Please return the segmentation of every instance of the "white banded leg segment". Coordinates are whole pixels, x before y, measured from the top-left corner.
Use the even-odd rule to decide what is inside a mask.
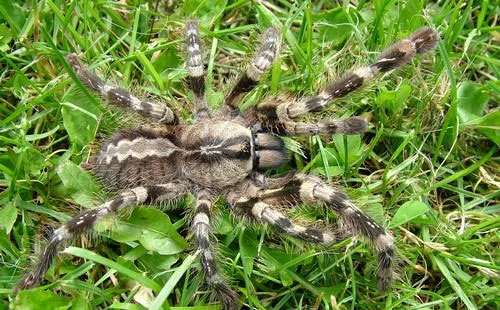
[[[287,135],[296,136],[312,136],[316,135],[341,133],[350,135],[364,133],[367,129],[367,123],[364,119],[357,117],[353,117],[345,120],[323,120],[315,123],[299,122],[289,120],[282,123],[285,131]]]
[[[438,32],[431,28],[425,27],[418,30],[407,38],[397,42],[382,52],[378,58],[373,64],[353,70],[332,83],[316,96],[307,97],[294,101],[288,107],[287,116],[290,118],[296,118],[303,115],[314,112],[322,112],[331,101],[344,96],[359,89],[380,72],[389,72],[407,63],[414,58],[417,53],[425,53],[434,48],[439,38]]]
[[[198,114],[204,114],[204,116],[208,115],[208,110],[207,101],[205,95],[205,88],[204,67],[202,53],[202,44],[198,27],[198,23],[195,21],[187,21],[185,28],[185,33],[187,45],[187,59],[186,63],[189,74],[189,85],[194,94],[195,100],[195,109]]]
[[[87,69],[75,54],[69,54],[67,57],[68,62],[82,83],[88,88],[101,94],[101,95],[112,103],[121,107],[127,107],[146,117],[151,117],[154,121],[165,124],[170,124],[177,123],[178,121],[177,117],[173,111],[164,104],[139,99],[128,91],[122,88],[109,85]]]
[[[296,174],[297,178],[302,181],[300,192],[301,199],[305,202],[309,202],[322,201],[327,203],[329,207],[336,211],[343,220],[347,231],[352,234],[361,236],[369,240],[374,246],[378,254],[379,264],[378,272],[379,274],[379,286],[380,290],[384,291],[391,287],[393,262],[395,252],[394,237],[380,225],[353,204],[344,193],[340,192],[329,186],[319,179],[301,174]]]
[[[200,35],[198,27],[198,23],[195,21],[187,21],[185,28],[185,33],[187,44],[187,50],[188,54],[187,61],[187,66],[190,77],[202,77],[204,73],[202,52],[201,45]]]
[[[329,245],[338,242],[344,238],[342,234],[337,230],[324,230],[311,226],[306,226],[295,223],[287,217],[281,212],[275,209],[265,202],[255,199],[241,199],[235,204],[235,208],[246,208],[241,213],[250,214],[256,219],[269,224],[279,231],[286,233],[289,235],[306,241],[323,245]]]
[[[96,208],[84,211],[74,217],[59,228],[55,230],[44,250],[39,257],[38,262],[34,270],[27,274],[17,285],[16,290],[31,288],[37,286],[41,281],[55,258],[68,242],[74,238],[92,229],[97,222],[109,214],[114,214],[126,207],[151,202],[158,201],[163,198],[172,199],[178,196],[178,192],[172,192],[173,188],[182,189],[183,185],[165,184],[164,185],[137,187],[123,192],[114,198],[101,205]]]
[[[280,44],[279,31],[274,28],[269,28],[263,33],[261,43],[255,55],[247,69],[238,79],[235,85],[226,98],[225,102],[233,108],[237,107],[243,94],[249,92],[256,86],[263,75],[273,64],[279,53]]]
[[[210,241],[210,231],[211,227],[210,218],[210,211],[212,195],[207,190],[202,190],[197,193],[197,198],[195,210],[191,223],[191,228],[195,235],[197,248],[200,250],[200,259],[205,275],[205,280],[210,287],[217,298],[223,305],[223,309],[238,309],[239,305],[238,296],[228,285],[218,273],[215,257]]]

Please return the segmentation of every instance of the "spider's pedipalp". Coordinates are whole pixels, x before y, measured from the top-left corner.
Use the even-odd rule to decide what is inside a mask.
[[[41,281],[55,258],[66,244],[74,238],[92,229],[97,222],[109,214],[115,214],[126,207],[138,205],[144,203],[151,203],[170,200],[175,198],[186,191],[186,186],[178,183],[170,183],[151,186],[141,186],[130,189],[123,192],[112,199],[94,209],[87,210],[77,215],[59,228],[55,230],[43,252],[40,254],[38,262],[34,270],[29,273],[17,283],[16,291],[31,288],[37,286]]]
[[[155,121],[164,124],[174,124],[178,123],[178,118],[174,112],[168,107],[166,105],[137,98],[130,92],[122,88],[110,85],[88,70],[74,53],[67,56],[67,61],[76,74],[79,80],[88,88],[99,93],[102,97],[106,98],[110,102],[121,107],[127,107],[146,117],[150,117]]]
[[[353,70],[333,82],[317,95],[303,98],[293,101],[287,104],[287,117],[293,119],[309,113],[322,112],[331,101],[345,96],[350,93],[359,89],[363,86],[370,80],[375,77],[377,73],[389,72],[407,63],[414,58],[417,53],[424,53],[434,48],[439,38],[438,33],[432,28],[425,27],[418,30],[409,37],[396,42],[381,53],[381,54],[373,64]]]
[[[237,80],[237,81],[225,99],[226,104],[233,108],[237,108],[242,95],[253,89],[258,83],[262,76],[273,64],[279,53],[280,42],[279,31],[275,28],[268,28],[262,36],[262,41],[255,56],[246,70]]]
[[[211,231],[210,214],[211,201],[212,195],[207,190],[200,190],[197,194],[195,210],[191,223],[191,228],[195,235],[197,247],[200,252],[201,264],[204,270],[206,282],[212,290],[216,297],[223,305],[225,310],[238,309],[239,303],[238,296],[229,286],[219,274],[218,274],[216,261],[210,241],[210,229]]]
[[[202,44],[198,27],[198,21],[187,21],[185,28],[185,33],[187,45],[187,58],[186,62],[189,75],[189,85],[194,94],[195,102],[195,110],[199,117],[204,117],[208,116],[208,110],[207,101],[205,93],[205,84],[204,69],[202,49]]]

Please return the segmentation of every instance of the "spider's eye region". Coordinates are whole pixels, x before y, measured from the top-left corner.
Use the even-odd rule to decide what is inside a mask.
[[[228,139],[223,142],[219,143],[212,143],[204,144],[200,145],[198,152],[203,156],[220,156],[225,158],[240,159],[249,159],[251,156],[251,147],[250,140],[246,137],[237,137],[232,139]]]

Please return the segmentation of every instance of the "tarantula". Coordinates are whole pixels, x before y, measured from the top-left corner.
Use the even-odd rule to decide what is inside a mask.
[[[58,253],[75,237],[90,230],[98,221],[127,207],[170,201],[188,193],[195,193],[196,203],[191,224],[206,281],[226,309],[239,308],[238,296],[223,279],[219,272],[210,238],[212,201],[218,196],[224,196],[233,213],[258,222],[267,223],[281,232],[306,241],[327,246],[353,236],[360,236],[368,240],[378,253],[378,267],[379,287],[383,292],[391,286],[395,245],[392,235],[353,204],[345,194],[328,185],[319,178],[295,172],[277,176],[264,176],[265,169],[278,167],[288,161],[289,156],[279,135],[302,136],[337,133],[360,134],[367,130],[367,122],[361,118],[354,117],[343,120],[323,120],[316,122],[301,121],[300,117],[312,112],[322,112],[329,103],[354,91],[379,74],[391,71],[408,62],[418,54],[426,52],[434,47],[439,38],[437,32],[430,28],[421,28],[410,36],[395,43],[383,52],[373,64],[354,69],[329,85],[317,95],[304,97],[270,96],[244,112],[240,112],[238,108],[243,95],[253,89],[278,56],[280,47],[280,32],[272,27],[263,33],[260,45],[245,72],[241,74],[225,99],[225,105],[217,111],[210,111],[207,105],[200,33],[196,21],[188,21],[185,26],[187,46],[187,63],[189,86],[194,95],[195,119],[192,124],[183,123],[168,106],[160,103],[139,99],[125,89],[110,85],[88,70],[74,54],[68,54],[67,60],[81,82],[88,88],[97,92],[113,104],[129,108],[153,120],[157,127],[143,127],[119,131],[103,143],[93,161],[92,170],[107,185],[117,190],[118,195],[95,208],[82,212],[54,231],[35,268],[18,283],[18,290],[37,286]],[[281,211],[279,207],[290,207],[301,202],[312,204],[322,203],[336,212],[342,221],[342,226],[326,229],[294,222]]]

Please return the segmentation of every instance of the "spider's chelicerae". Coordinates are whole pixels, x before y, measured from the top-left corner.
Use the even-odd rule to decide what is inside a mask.
[[[438,33],[430,28],[423,28],[385,50],[372,64],[354,69],[329,85],[317,95],[304,97],[271,96],[241,114],[238,108],[242,96],[253,89],[278,56],[280,47],[280,35],[277,29],[271,28],[264,32],[261,43],[248,67],[225,98],[225,105],[217,111],[210,112],[207,105],[200,35],[196,21],[186,22],[185,31],[187,43],[187,68],[189,72],[189,86],[194,94],[195,120],[192,124],[184,124],[167,105],[139,99],[126,90],[108,84],[87,69],[73,53],[66,58],[82,83],[116,105],[128,107],[153,121],[157,125],[149,128],[143,127],[119,131],[102,145],[93,162],[93,171],[107,185],[116,189],[118,193],[115,197],[93,209],[82,212],[54,231],[35,268],[18,283],[18,289],[32,288],[40,282],[54,259],[69,241],[92,228],[98,221],[127,207],[167,202],[192,192],[196,197],[196,205],[191,221],[191,228],[195,237],[206,281],[226,309],[239,308],[238,296],[220,275],[210,239],[212,217],[211,212],[212,201],[218,196],[223,196],[235,214],[257,222],[266,223],[280,231],[305,241],[327,246],[353,236],[361,236],[373,245],[378,254],[378,273],[380,290],[387,290],[391,284],[395,249],[394,240],[390,233],[354,205],[347,196],[316,177],[294,172],[279,176],[264,176],[265,169],[278,167],[288,161],[289,157],[278,135],[303,136],[338,133],[359,134],[367,130],[366,120],[356,117],[340,120],[327,119],[316,122],[300,121],[302,116],[323,111],[330,102],[362,87],[366,82],[383,73],[391,71],[408,62],[417,55],[432,49],[438,40]],[[325,229],[296,223],[280,210],[303,202],[326,205],[336,212],[343,223],[340,227]]]

